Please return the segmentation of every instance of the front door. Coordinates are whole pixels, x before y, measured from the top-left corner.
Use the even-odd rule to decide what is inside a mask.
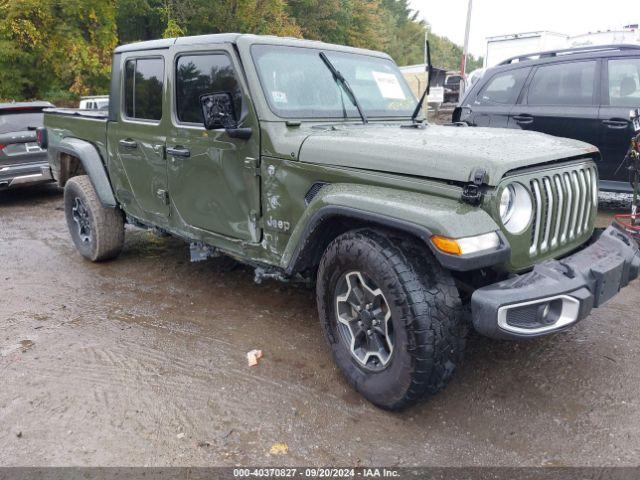
[[[509,121],[512,128],[520,128],[583,141],[592,144],[597,144],[598,139],[597,70],[598,63],[594,61],[584,61],[580,62],[565,62],[538,67],[535,71],[521,103],[514,108]]]
[[[530,71],[530,68],[525,68],[520,67],[497,73],[486,82],[485,86],[481,89],[471,105],[466,106],[469,110],[472,121],[470,122],[473,126],[503,128],[508,127],[509,116],[517,100]]]
[[[640,58],[622,57],[607,61],[608,66],[604,82],[605,86],[603,104],[600,109],[600,136],[599,145],[603,158],[601,173],[601,178],[609,188],[616,186],[607,182],[620,182],[617,186],[626,190],[630,190],[629,175],[623,163],[629,148],[631,139],[634,133],[631,126],[630,117],[630,110],[640,108]]]
[[[116,178],[116,195],[125,206],[128,212],[147,220],[164,223],[169,213],[169,207],[167,193],[167,170],[164,152],[166,138],[161,124],[163,119],[163,93],[165,61],[161,53],[156,56],[148,52],[138,52],[139,57],[131,56],[123,59],[122,106],[119,120],[109,124],[109,150],[115,158],[111,169]]]
[[[257,171],[259,156],[259,132],[255,115],[238,72],[239,68],[235,61],[233,50],[223,48],[213,51],[194,52],[192,47],[183,51],[176,46],[174,66],[174,111],[171,132],[167,140],[168,173],[169,193],[177,219],[189,228],[258,243],[260,236],[257,223],[260,212],[260,183]],[[253,128],[250,139],[233,138],[223,129],[207,131],[203,125],[203,117],[199,99],[201,95],[216,92],[228,92],[232,94],[240,126]]]

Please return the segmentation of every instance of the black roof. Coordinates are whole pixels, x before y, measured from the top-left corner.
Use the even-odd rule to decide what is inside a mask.
[[[640,51],[640,45],[626,44],[621,44],[617,45],[607,45],[589,46],[539,52],[532,53],[524,55],[520,55],[512,57],[501,62],[499,66],[507,65],[515,63],[520,63],[526,61],[547,59],[557,57],[562,57],[570,55],[611,52],[618,52],[630,50]]]

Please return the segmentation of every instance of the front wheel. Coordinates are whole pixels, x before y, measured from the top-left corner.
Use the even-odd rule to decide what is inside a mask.
[[[84,175],[71,178],[65,185],[64,194],[64,208],[68,227],[74,244],[83,257],[94,262],[104,261],[117,257],[121,251],[124,243],[124,218],[122,212],[116,208],[107,208],[102,205],[88,176]]]
[[[384,409],[397,410],[410,406],[429,393],[433,394],[445,387],[461,360],[466,334],[464,310],[452,277],[440,267],[425,246],[408,238],[396,237],[372,230],[360,230],[343,234],[331,243],[324,254],[319,267],[317,282],[317,299],[320,319],[334,359],[351,385],[371,402]]]

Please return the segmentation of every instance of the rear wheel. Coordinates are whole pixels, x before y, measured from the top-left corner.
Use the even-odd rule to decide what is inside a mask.
[[[404,408],[420,400],[425,394],[437,392],[447,384],[461,360],[467,331],[463,306],[453,279],[435,260],[424,246],[408,238],[396,237],[372,230],[359,230],[344,234],[329,245],[320,263],[317,281],[317,297],[320,319],[334,359],[349,382],[371,402],[382,408],[396,410]]]
[[[74,243],[81,255],[90,260],[96,262],[112,259],[118,256],[122,249],[124,242],[124,218],[122,212],[116,208],[107,208],[102,205],[87,175],[72,177],[65,185],[64,194],[64,205],[67,224]]]

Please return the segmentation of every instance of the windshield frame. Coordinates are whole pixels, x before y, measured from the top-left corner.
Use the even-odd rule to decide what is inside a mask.
[[[309,50],[319,53],[324,51],[331,59],[331,54],[348,55],[356,57],[367,57],[387,62],[394,67],[399,76],[399,80],[406,89],[415,104],[405,113],[394,115],[382,115],[370,113],[365,109],[368,120],[398,121],[410,119],[413,111],[418,102],[414,92],[408,84],[402,72],[392,58],[387,55],[363,52],[355,52],[334,48],[325,48],[329,45],[305,45],[262,43],[251,43],[249,51],[262,96],[271,114],[282,120],[319,121],[334,122],[339,121],[351,123],[356,122],[361,123],[362,119],[355,108],[346,117],[342,115],[308,115],[294,114],[288,115],[281,112],[273,104],[263,80],[263,75],[258,63],[258,60],[254,51],[254,47],[287,48],[293,48]],[[337,88],[342,89],[337,83]],[[345,96],[345,101],[350,102]],[[359,95],[356,90],[355,95]]]

